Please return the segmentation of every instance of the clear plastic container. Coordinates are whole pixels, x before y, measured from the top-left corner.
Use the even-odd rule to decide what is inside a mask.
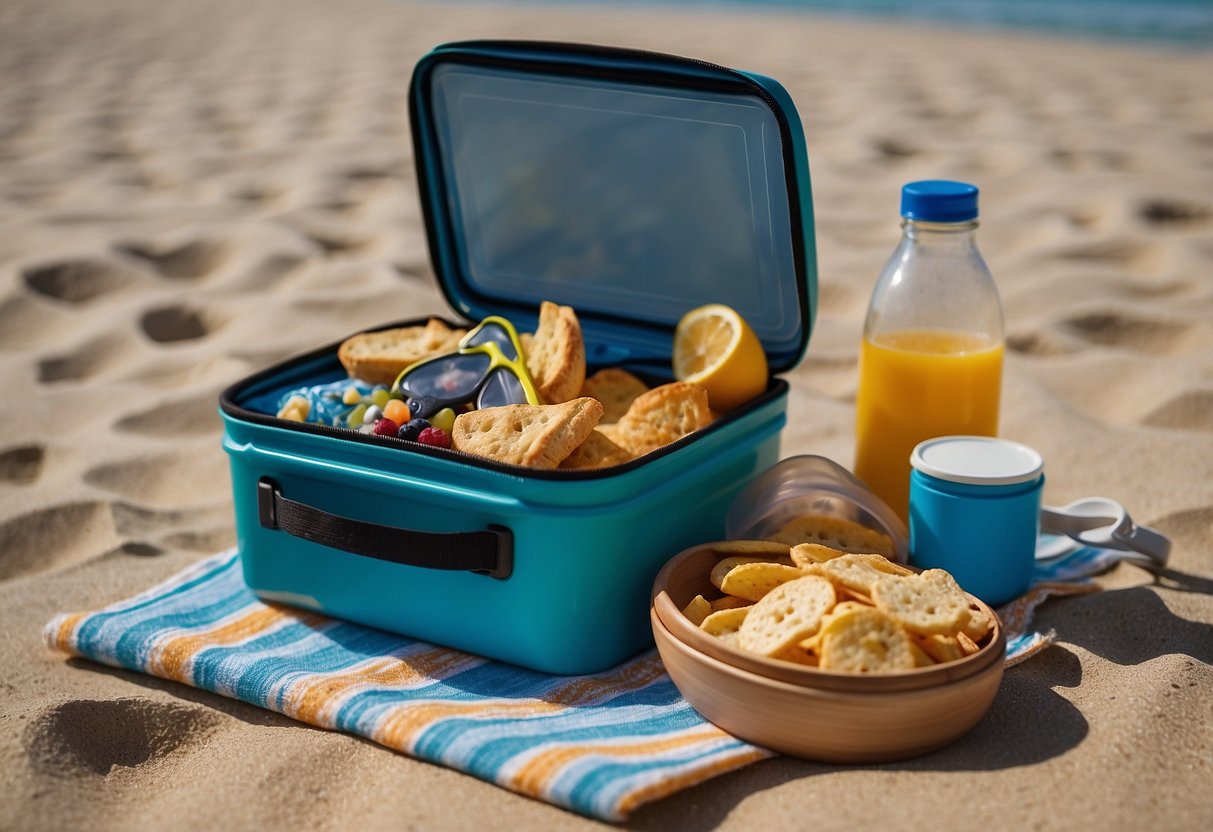
[[[726,534],[729,539],[767,539],[796,518],[810,515],[834,517],[854,522],[888,536],[893,542],[896,560],[905,564],[908,558],[907,530],[904,524],[892,509],[848,471],[828,458],[813,454],[785,458],[754,479],[733,501],[726,518]]]

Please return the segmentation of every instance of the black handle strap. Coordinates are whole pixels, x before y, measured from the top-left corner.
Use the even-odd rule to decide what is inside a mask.
[[[401,564],[441,570],[477,572],[501,579],[508,578],[513,571],[513,535],[508,528],[494,525],[485,530],[448,533],[425,532],[382,525],[336,515],[284,497],[277,483],[267,477],[258,481],[258,508],[260,525],[265,528],[279,530],[302,539],[358,555]]]

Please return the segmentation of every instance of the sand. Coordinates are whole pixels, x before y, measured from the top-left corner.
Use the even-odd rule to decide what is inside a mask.
[[[445,309],[430,272],[416,195],[404,94],[414,61],[435,43],[476,36],[586,40],[692,55],[778,77],[797,100],[808,137],[820,251],[821,307],[809,355],[794,372],[784,454],[819,453],[850,463],[859,330],[871,285],[897,238],[897,188],[915,177],[962,177],[983,187],[982,247],[1003,292],[1009,336],[1002,433],[1041,449],[1048,463],[1047,502],[1106,494],[1175,539],[1171,569],[1158,578],[1124,564],[1104,577],[1105,592],[1047,603],[1038,620],[1059,633],[1059,645],[1009,672],[991,711],[968,736],[942,752],[902,764],[845,768],[775,758],[640,809],[628,825],[642,829],[1208,829],[1213,822],[1213,104],[1213,56],[763,13],[374,3],[96,0],[74,3],[9,0],[0,7],[0,586],[0,829],[576,829],[595,823],[450,771],[212,695],[47,652],[38,632],[55,611],[90,609],[126,596],[235,541],[215,397],[224,386],[279,359],[373,325]]]

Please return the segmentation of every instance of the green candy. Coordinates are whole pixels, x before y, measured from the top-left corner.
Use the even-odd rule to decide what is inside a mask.
[[[431,425],[436,428],[440,428],[449,435],[453,426],[456,416],[454,410],[450,408],[444,408],[433,415],[429,420]]]

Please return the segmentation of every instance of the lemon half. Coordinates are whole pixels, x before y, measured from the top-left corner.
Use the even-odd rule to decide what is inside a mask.
[[[768,365],[762,344],[742,316],[730,307],[722,304],[708,304],[689,311],[680,320],[675,331],[673,351],[673,371],[678,380],[699,385],[707,391],[711,408],[720,413],[728,412],[763,392],[768,384]]]

